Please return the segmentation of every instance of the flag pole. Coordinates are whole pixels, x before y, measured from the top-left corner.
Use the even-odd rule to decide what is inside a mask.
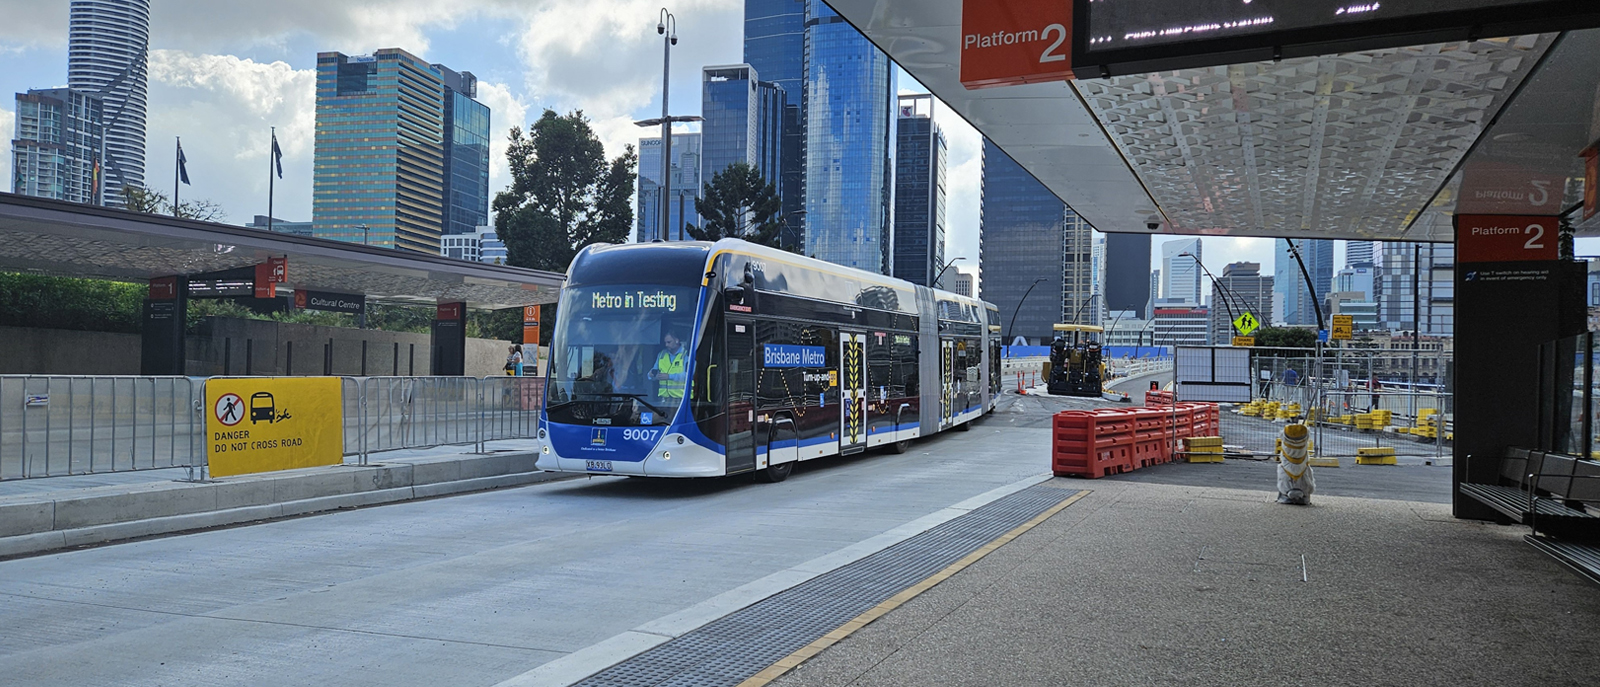
[[[172,213],[174,217],[179,217],[179,177],[182,164],[181,159],[181,137],[175,137],[176,142],[175,157],[174,182],[174,194],[172,200]]]
[[[268,159],[269,163],[269,200],[267,229],[270,233],[273,229],[273,202],[275,178],[274,177],[274,168],[275,160],[273,151],[271,148],[276,146],[275,137],[275,127],[271,127],[271,134]]]

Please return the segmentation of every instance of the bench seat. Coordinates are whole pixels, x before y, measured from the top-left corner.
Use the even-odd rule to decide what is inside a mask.
[[[1529,534],[1524,537],[1525,541],[1538,550],[1550,556],[1576,574],[1593,584],[1600,585],[1600,546],[1565,541],[1543,536]]]

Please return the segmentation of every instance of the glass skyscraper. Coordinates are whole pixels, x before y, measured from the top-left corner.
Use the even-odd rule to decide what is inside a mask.
[[[702,133],[674,133],[672,137],[672,189],[667,201],[669,228],[666,236],[662,236],[660,210],[662,190],[660,182],[661,168],[662,142],[660,137],[640,139],[639,146],[636,240],[640,242],[692,239],[685,229],[687,224],[699,225],[701,221],[695,205],[703,183],[700,175],[701,165]]]
[[[147,74],[150,14],[150,0],[71,0],[69,14],[68,59],[68,87],[84,93],[98,93],[103,101],[104,141],[102,197],[105,204],[121,208],[123,186],[145,186]]]
[[[744,59],[763,79],[776,85],[786,95],[781,123],[782,141],[780,158],[781,172],[780,190],[785,221],[783,240],[785,246],[803,246],[805,207],[805,121],[806,74],[805,63],[806,0],[745,0]]]
[[[998,306],[1005,329],[1002,334],[1009,345],[1014,337],[1025,337],[1029,343],[1048,342],[1053,336],[1053,325],[1063,321],[1067,268],[1064,251],[1050,248],[1064,246],[1068,211],[1065,203],[991,142],[985,139],[982,166],[980,230],[981,298]]]
[[[100,204],[96,193],[97,173],[96,164],[103,150],[102,101],[98,95],[67,88],[35,90],[16,94],[15,133],[12,143],[12,193],[89,204]]]
[[[318,237],[438,254],[444,218],[445,90],[440,74],[422,60],[400,49],[382,49],[371,55],[349,56],[333,51],[318,54],[313,197],[313,232]]]
[[[891,215],[893,191],[896,75],[890,59],[821,0],[810,0],[807,7],[805,46],[806,65],[805,134],[806,139],[804,254],[833,263],[888,274],[892,248]]]
[[[774,83],[761,80],[757,71],[749,65],[707,66],[703,71],[701,178],[708,185],[715,176],[736,162],[745,162],[759,170],[764,178],[782,194],[781,164],[782,122],[785,93]]]
[[[946,193],[946,140],[932,117],[932,95],[900,96],[897,126],[897,146],[895,176],[895,201],[892,276],[930,287],[944,265]]]
[[[444,217],[443,234],[450,235],[471,233],[488,223],[490,109],[476,100],[477,78],[470,72],[457,72],[439,64],[433,64],[444,85]]]
[[[1287,240],[1280,239],[1275,241],[1274,288],[1275,295],[1282,303],[1281,322],[1291,325],[1318,325],[1317,309],[1331,291],[1333,276],[1333,260],[1334,246],[1332,240],[1302,240],[1294,243],[1316,288],[1314,296],[1309,290],[1299,264],[1289,252]],[[1323,326],[1327,326],[1327,319],[1324,313]]]

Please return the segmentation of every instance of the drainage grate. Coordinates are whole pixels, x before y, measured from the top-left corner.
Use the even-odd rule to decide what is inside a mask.
[[[1077,491],[1040,484],[1004,497],[863,559],[821,575],[683,635],[577,683],[575,687],[733,687],[909,587],[925,579],[1077,493]]]

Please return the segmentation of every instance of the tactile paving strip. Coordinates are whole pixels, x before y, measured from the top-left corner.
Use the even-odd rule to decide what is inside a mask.
[[[733,687],[907,588],[914,585],[1078,493],[1078,491],[1039,484],[1000,499],[944,523],[882,551],[822,575],[735,612],[576,683],[576,687]]]

